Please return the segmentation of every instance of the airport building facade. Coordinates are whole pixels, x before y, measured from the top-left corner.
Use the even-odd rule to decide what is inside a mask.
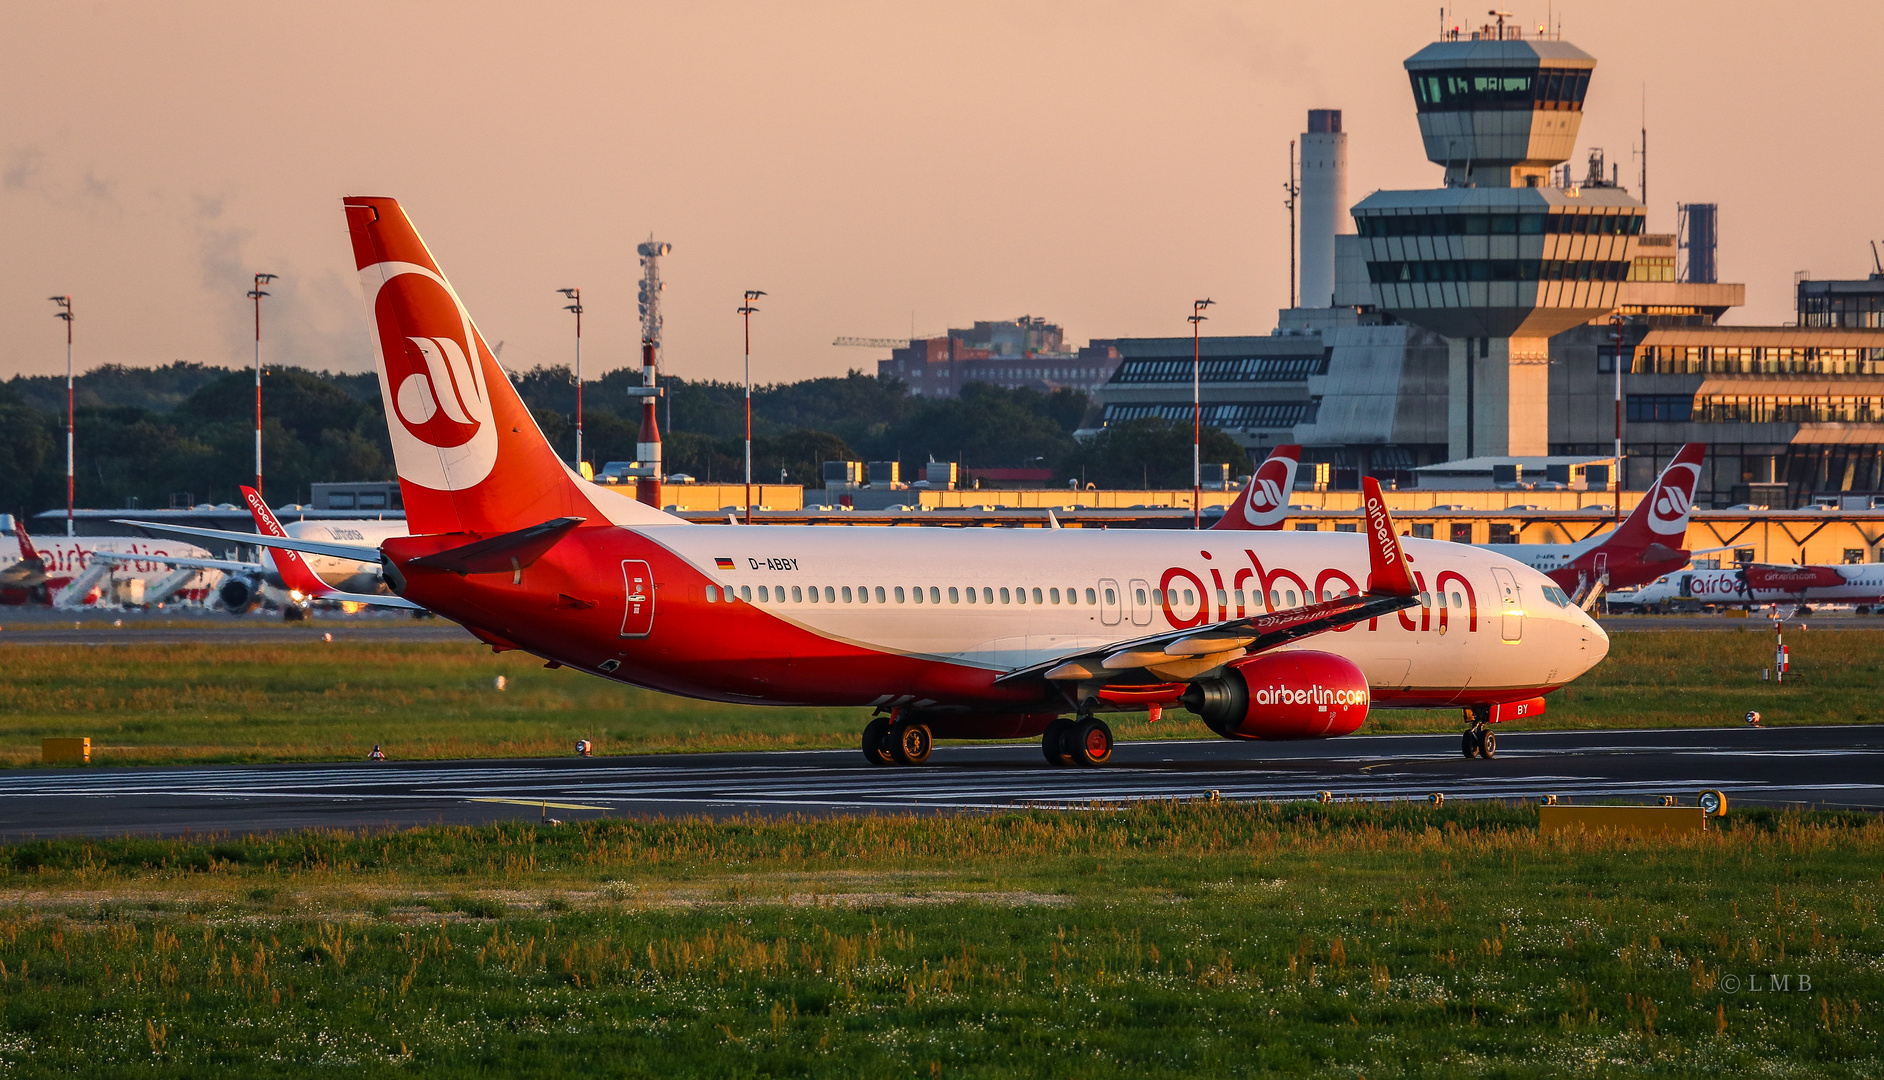
[[[1684,441],[1709,443],[1696,505],[1797,507],[1818,496],[1884,492],[1884,263],[1867,280],[1799,281],[1795,324],[1767,327],[1721,325],[1722,316],[1745,303],[1745,286],[1714,281],[1716,217],[1713,205],[1684,207],[1684,235],[1648,233],[1644,207],[1594,151],[1581,179],[1568,166],[1595,60],[1566,42],[1489,27],[1427,46],[1407,61],[1415,111],[1429,158],[1445,170],[1442,188],[1374,192],[1352,206],[1335,230],[1305,212],[1300,243],[1304,306],[1283,310],[1271,336],[1202,339],[1204,416],[1259,456],[1277,442],[1304,443],[1304,462],[1329,465],[1338,478],[1369,474],[1408,483],[1413,469],[1451,460],[1496,456],[1612,457],[1618,363],[1622,363],[1624,486],[1642,491]],[[1192,385],[1190,338],[1118,339],[1119,366],[1095,393],[1104,424],[1153,415],[1189,420]],[[1303,208],[1325,204],[1345,193],[1346,138],[1336,110],[1314,110],[1304,134]],[[1315,303],[1332,252],[1333,287],[1326,307]]]

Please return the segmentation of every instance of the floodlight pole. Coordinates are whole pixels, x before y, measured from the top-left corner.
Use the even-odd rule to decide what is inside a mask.
[[[66,486],[67,492],[66,536],[74,536],[74,503],[75,481],[74,444],[74,383],[72,357],[73,329],[74,314],[71,295],[61,295],[48,298],[62,309],[56,313],[56,317],[64,321],[66,329],[66,382],[68,411],[66,435]]]
[[[745,352],[744,357],[745,403],[745,523],[750,525],[752,521],[752,431],[750,350],[750,315],[760,310],[753,305],[753,301],[768,294],[758,290],[746,290],[744,294],[744,304],[736,311],[744,317]]]
[[[260,345],[260,299],[271,294],[263,290],[264,285],[276,279],[278,275],[267,273],[255,273],[253,288],[246,294],[254,303],[254,379],[255,403],[255,489],[258,494],[262,493],[263,469],[262,446],[263,429]]]
[[[583,386],[581,362],[582,344],[582,320],[583,308],[580,298],[580,287],[556,290],[573,302],[564,308],[574,314],[576,321],[576,341],[574,374],[576,387],[575,434],[575,468],[580,472],[583,460]]]
[[[1194,530],[1201,530],[1201,384],[1200,324],[1208,318],[1202,313],[1205,308],[1213,304],[1213,300],[1207,298],[1193,301],[1193,314],[1188,318],[1193,326],[1193,491]]]

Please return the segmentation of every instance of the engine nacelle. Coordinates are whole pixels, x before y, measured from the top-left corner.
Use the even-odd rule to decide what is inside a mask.
[[[1276,740],[1331,737],[1352,733],[1364,723],[1371,701],[1365,675],[1355,663],[1338,655],[1316,651],[1287,651],[1247,657],[1229,663],[1220,677],[1193,683],[1181,700],[1214,731],[1227,738]]]
[[[239,615],[246,612],[258,601],[259,589],[255,580],[244,576],[228,575],[218,587],[217,594],[228,613]]]

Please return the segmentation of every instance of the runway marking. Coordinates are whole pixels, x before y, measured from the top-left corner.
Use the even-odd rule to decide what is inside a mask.
[[[597,806],[536,800],[485,797],[487,798],[469,798],[467,802],[509,804],[572,810],[608,811],[614,808],[609,806]]]

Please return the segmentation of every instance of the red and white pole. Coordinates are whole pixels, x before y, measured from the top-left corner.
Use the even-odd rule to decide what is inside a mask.
[[[661,435],[657,420],[656,378],[657,374],[657,346],[655,342],[644,340],[642,344],[643,376],[643,411],[637,445],[638,466],[644,471],[636,479],[636,499],[644,504],[658,508],[662,505],[662,486],[663,468]]]

